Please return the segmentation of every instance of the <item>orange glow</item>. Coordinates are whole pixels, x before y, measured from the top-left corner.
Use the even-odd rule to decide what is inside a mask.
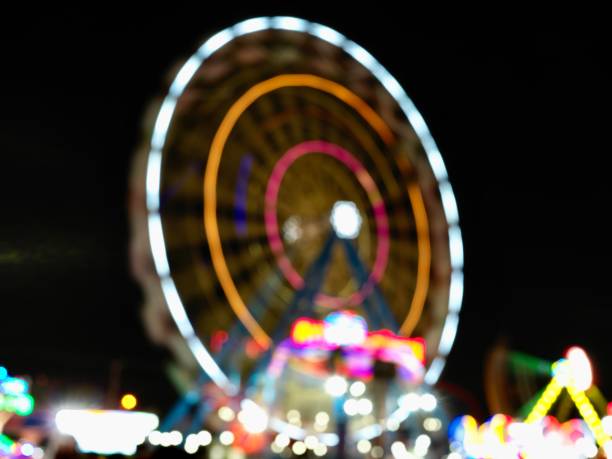
[[[314,75],[302,74],[285,74],[260,82],[249,89],[229,108],[213,138],[210,149],[205,172],[203,189],[204,195],[204,227],[209,246],[213,266],[230,306],[243,324],[259,345],[266,349],[271,345],[271,339],[252,315],[243,300],[233,280],[223,252],[217,218],[217,178],[223,152],[228,138],[241,115],[260,97],[275,90],[287,87],[308,87],[328,93],[338,98],[357,111],[372,127],[387,144],[391,144],[395,139],[392,132],[381,117],[361,98],[340,84]],[[422,311],[427,292],[430,261],[429,231],[425,209],[420,191],[416,185],[409,188],[409,195],[415,214],[418,238],[419,257],[416,289],[409,314],[402,326],[402,334],[409,334],[417,323]]]
[[[426,299],[429,286],[429,276],[431,260],[431,248],[429,234],[429,228],[426,210],[421,192],[416,184],[412,184],[408,186],[408,192],[414,213],[417,232],[418,260],[417,269],[417,277],[414,294],[408,314],[400,328],[400,333],[407,336],[411,335],[421,316]]]
[[[129,393],[122,396],[120,403],[122,408],[126,410],[130,410],[134,409],[137,405],[137,399],[133,394]]]

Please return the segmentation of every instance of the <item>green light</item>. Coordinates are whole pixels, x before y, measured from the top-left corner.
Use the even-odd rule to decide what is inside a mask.
[[[4,411],[14,413],[21,416],[27,416],[31,414],[34,408],[34,400],[32,396],[28,394],[14,395],[0,394],[0,411]]]
[[[524,369],[528,372],[547,376],[551,376],[551,362],[519,352],[509,352],[509,359],[511,364],[517,371],[522,372]]]
[[[14,441],[7,436],[3,434],[0,434],[0,451],[3,452],[10,452],[12,447],[14,443]]]

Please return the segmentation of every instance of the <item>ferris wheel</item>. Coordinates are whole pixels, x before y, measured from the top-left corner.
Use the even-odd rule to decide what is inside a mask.
[[[463,292],[463,249],[457,207],[442,157],[423,119],[396,79],[366,50],[329,27],[291,17],[260,17],[241,22],[210,37],[178,70],[156,115],[142,170],[146,207],[140,215],[147,220],[135,225],[148,240],[156,284],[148,276],[151,292],[160,287],[164,302],[179,332],[171,340],[176,348],[185,345],[206,375],[224,391],[234,393],[239,382],[231,376],[232,370],[247,371],[254,366],[234,351],[240,346],[255,360],[285,338],[291,321],[302,314],[319,319],[339,309],[363,314],[371,328],[385,328],[401,335],[422,337],[427,341],[425,382],[436,383],[455,338]]]

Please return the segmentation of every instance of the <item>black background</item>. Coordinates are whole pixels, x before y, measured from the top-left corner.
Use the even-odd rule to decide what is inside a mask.
[[[2,28],[0,131],[1,176],[0,277],[2,312],[0,359],[13,373],[28,373],[70,383],[91,383],[106,387],[112,360],[123,361],[122,389],[137,392],[146,404],[164,407],[176,397],[162,369],[169,355],[148,342],[139,317],[140,291],[129,275],[127,254],[128,232],[126,209],[127,176],[132,153],[140,138],[140,123],[149,100],[165,91],[169,68],[190,55],[207,35],[252,15],[292,14],[329,25],[365,47],[401,82],[425,118],[443,154],[457,198],[465,246],[465,295],[458,336],[442,379],[465,388],[483,403],[482,374],[485,352],[501,338],[512,347],[553,361],[571,344],[580,344],[593,356],[601,389],[612,397],[610,260],[612,253],[609,220],[610,181],[608,168],[611,90],[609,47],[599,41],[564,41],[545,37],[483,36],[441,38],[435,31],[413,31],[403,15],[368,14],[360,17],[296,9],[231,10],[218,15],[186,10],[149,16],[75,13],[5,18],[14,27]]]

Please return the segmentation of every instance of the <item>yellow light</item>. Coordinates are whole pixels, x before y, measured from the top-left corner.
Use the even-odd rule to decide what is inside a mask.
[[[607,435],[599,416],[582,388],[591,386],[590,365],[584,351],[578,348],[572,348],[572,358],[579,363],[574,362],[574,367],[566,360],[560,360],[553,365],[553,370],[555,375],[525,420],[526,425],[540,421],[548,412],[564,387],[571,397],[581,416],[587,424],[598,444],[602,447],[612,441],[611,437]],[[582,376],[587,365],[589,371],[586,377]],[[582,373],[576,374],[577,370]]]
[[[292,330],[292,338],[296,343],[301,344],[323,338],[323,324],[308,318],[303,318],[297,320]]]
[[[556,377],[553,377],[549,384],[544,391],[525,420],[526,425],[537,422],[543,418],[548,412],[563,388],[563,385],[559,383]]]
[[[137,398],[132,394],[129,393],[122,396],[120,403],[123,409],[130,410],[134,409],[137,405]]]
[[[603,447],[606,443],[610,441],[611,437],[605,433],[601,420],[584,391],[578,390],[572,385],[568,385],[567,390],[575,404],[579,412],[587,424],[598,444]]]

